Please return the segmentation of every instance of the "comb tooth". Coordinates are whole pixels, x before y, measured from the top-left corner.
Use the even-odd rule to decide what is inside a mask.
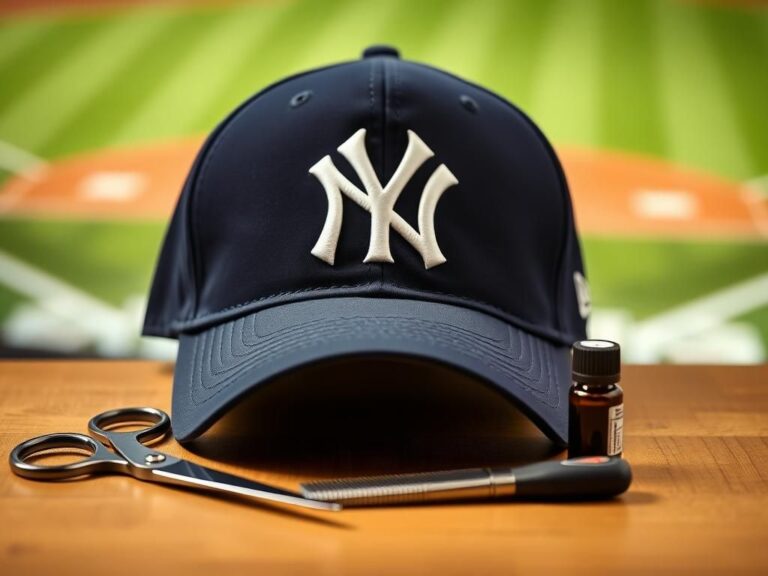
[[[402,474],[319,481],[302,484],[302,494],[307,498],[342,503],[347,506],[369,506],[405,503],[414,503],[461,498],[472,496],[489,496],[491,485],[488,471],[484,469],[431,472],[416,474]]]

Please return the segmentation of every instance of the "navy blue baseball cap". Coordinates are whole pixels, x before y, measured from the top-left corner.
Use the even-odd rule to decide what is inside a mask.
[[[347,357],[392,356],[426,359],[469,373],[515,402],[555,443],[567,444],[567,397],[571,342],[584,338],[589,299],[566,179],[552,147],[534,123],[515,106],[486,89],[430,66],[402,60],[391,46],[369,47],[361,59],[306,72],[275,83],[246,101],[213,131],[197,156],[182,191],[157,263],[143,334],[178,338],[180,344],[174,377],[172,411],[174,435],[183,442],[199,436],[242,397],[287,372],[318,362]]]

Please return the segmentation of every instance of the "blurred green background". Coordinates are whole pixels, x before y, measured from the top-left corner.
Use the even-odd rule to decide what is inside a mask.
[[[369,43],[392,43],[408,58],[429,63],[482,84],[510,99],[532,116],[559,149],[622,152],[713,178],[748,198],[755,215],[754,230],[739,235],[616,233],[582,230],[595,311],[590,328],[593,335],[621,340],[628,362],[764,362],[768,348],[768,237],[765,227],[768,160],[768,9],[758,4],[661,0],[378,0],[286,0],[247,2],[104,2],[84,9],[69,2],[36,0],[0,6],[0,318],[3,355],[47,354],[173,356],[167,342],[137,338],[144,300],[167,218],[153,213],[128,218],[116,208],[112,217],[52,209],[17,199],[51,169],[71,158],[115,148],[137,148],[201,137],[246,97],[281,77],[310,67],[356,58]]]

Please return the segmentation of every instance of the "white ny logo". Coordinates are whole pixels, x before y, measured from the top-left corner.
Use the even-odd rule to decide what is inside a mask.
[[[365,147],[366,129],[360,129],[337,149],[348,160],[363,184],[367,194],[362,191],[339,172],[328,154],[311,167],[309,173],[313,174],[324,187],[328,202],[328,212],[322,231],[311,253],[318,258],[333,266],[343,215],[342,193],[372,215],[369,247],[364,262],[394,262],[390,251],[389,236],[390,226],[419,252],[427,269],[443,263],[447,260],[440,250],[435,236],[434,215],[437,203],[447,188],[459,182],[444,164],[436,168],[423,189],[418,208],[418,220],[419,232],[413,229],[393,208],[405,186],[422,164],[435,154],[413,131],[408,130],[408,145],[402,160],[389,182],[383,188],[374,171]]]

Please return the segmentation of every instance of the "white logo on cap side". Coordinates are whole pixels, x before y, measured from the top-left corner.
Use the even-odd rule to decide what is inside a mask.
[[[578,271],[574,271],[573,277],[577,300],[579,312],[582,319],[586,319],[589,315],[591,311],[591,299],[589,286],[588,282],[582,273]]]
[[[394,205],[407,184],[422,164],[434,154],[415,132],[408,130],[408,145],[400,164],[387,184],[382,186],[372,166],[365,147],[366,129],[360,129],[338,148],[356,172],[366,191],[361,190],[351,182],[336,168],[328,154],[310,168],[309,173],[317,178],[326,192],[328,203],[328,211],[322,232],[310,253],[333,266],[343,218],[342,193],[371,214],[371,228],[368,252],[363,262],[394,262],[390,249],[389,236],[390,227],[399,233],[421,256],[427,269],[445,263],[446,259],[439,248],[435,234],[434,215],[438,201],[447,188],[459,182],[444,164],[437,167],[423,189],[418,208],[418,232],[394,210]]]

